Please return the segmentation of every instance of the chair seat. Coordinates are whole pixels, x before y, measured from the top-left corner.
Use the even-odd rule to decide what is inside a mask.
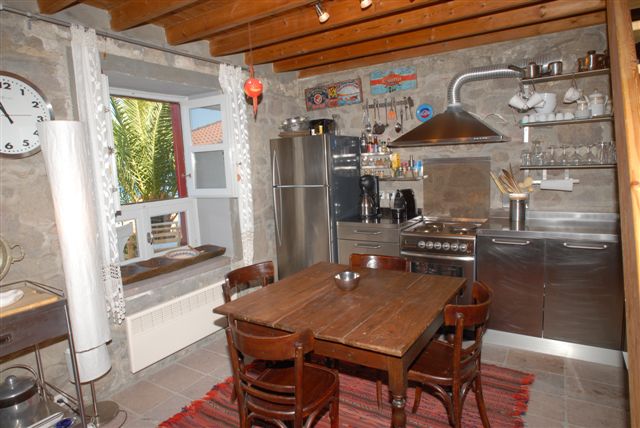
[[[339,380],[337,373],[325,367],[313,364],[305,363],[303,374],[303,413],[305,416],[312,412],[324,403],[328,397],[338,388]],[[294,367],[286,368],[266,368],[256,379],[279,385],[293,385],[295,381],[295,374]],[[263,400],[253,396],[247,396],[247,404],[276,411],[291,412],[291,416],[293,417],[292,405],[281,405]]]
[[[451,385],[453,377],[453,367],[451,363],[454,349],[449,343],[438,340],[433,340],[422,352],[417,358],[409,370],[408,375],[409,380],[424,382],[434,381],[440,384],[444,384]],[[474,367],[474,362],[472,361],[468,364],[461,366],[461,379],[464,381],[472,378],[475,372]]]

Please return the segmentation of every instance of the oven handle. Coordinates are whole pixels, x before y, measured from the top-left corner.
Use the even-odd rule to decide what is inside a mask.
[[[377,249],[381,248],[383,246],[379,244],[369,244],[357,243],[353,245],[355,246],[354,247],[360,248]]]
[[[530,244],[532,242],[528,240],[522,241],[506,241],[497,239],[493,238],[495,239],[492,239],[492,242],[496,244],[509,245],[525,246]]]
[[[442,260],[465,261],[474,261],[474,256],[459,256],[445,255],[427,254],[416,252],[402,251],[400,255],[422,259],[435,259]]]

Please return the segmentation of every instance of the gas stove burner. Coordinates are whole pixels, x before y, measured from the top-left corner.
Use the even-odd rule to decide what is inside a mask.
[[[444,224],[441,222],[425,222],[426,223],[423,223],[421,229],[419,226],[418,228],[425,232],[430,233],[442,232],[444,229]]]
[[[448,229],[451,234],[462,235],[466,235],[473,234],[477,231],[478,227],[477,225],[461,224],[451,224]]]

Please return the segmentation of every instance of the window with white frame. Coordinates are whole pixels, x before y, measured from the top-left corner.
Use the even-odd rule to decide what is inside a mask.
[[[147,259],[179,247],[200,245],[198,214],[196,196],[231,196],[233,192],[231,173],[231,155],[223,129],[225,111],[222,97],[205,97],[194,100],[186,98],[112,88],[112,120],[122,209],[117,219],[118,244],[121,262],[125,264]]]

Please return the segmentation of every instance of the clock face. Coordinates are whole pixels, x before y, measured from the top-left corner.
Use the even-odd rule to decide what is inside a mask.
[[[40,150],[40,143],[37,126],[38,122],[46,121],[53,118],[51,107],[37,87],[26,80],[14,74],[0,71],[0,155],[7,157],[13,157],[17,158],[29,156],[36,153]]]

